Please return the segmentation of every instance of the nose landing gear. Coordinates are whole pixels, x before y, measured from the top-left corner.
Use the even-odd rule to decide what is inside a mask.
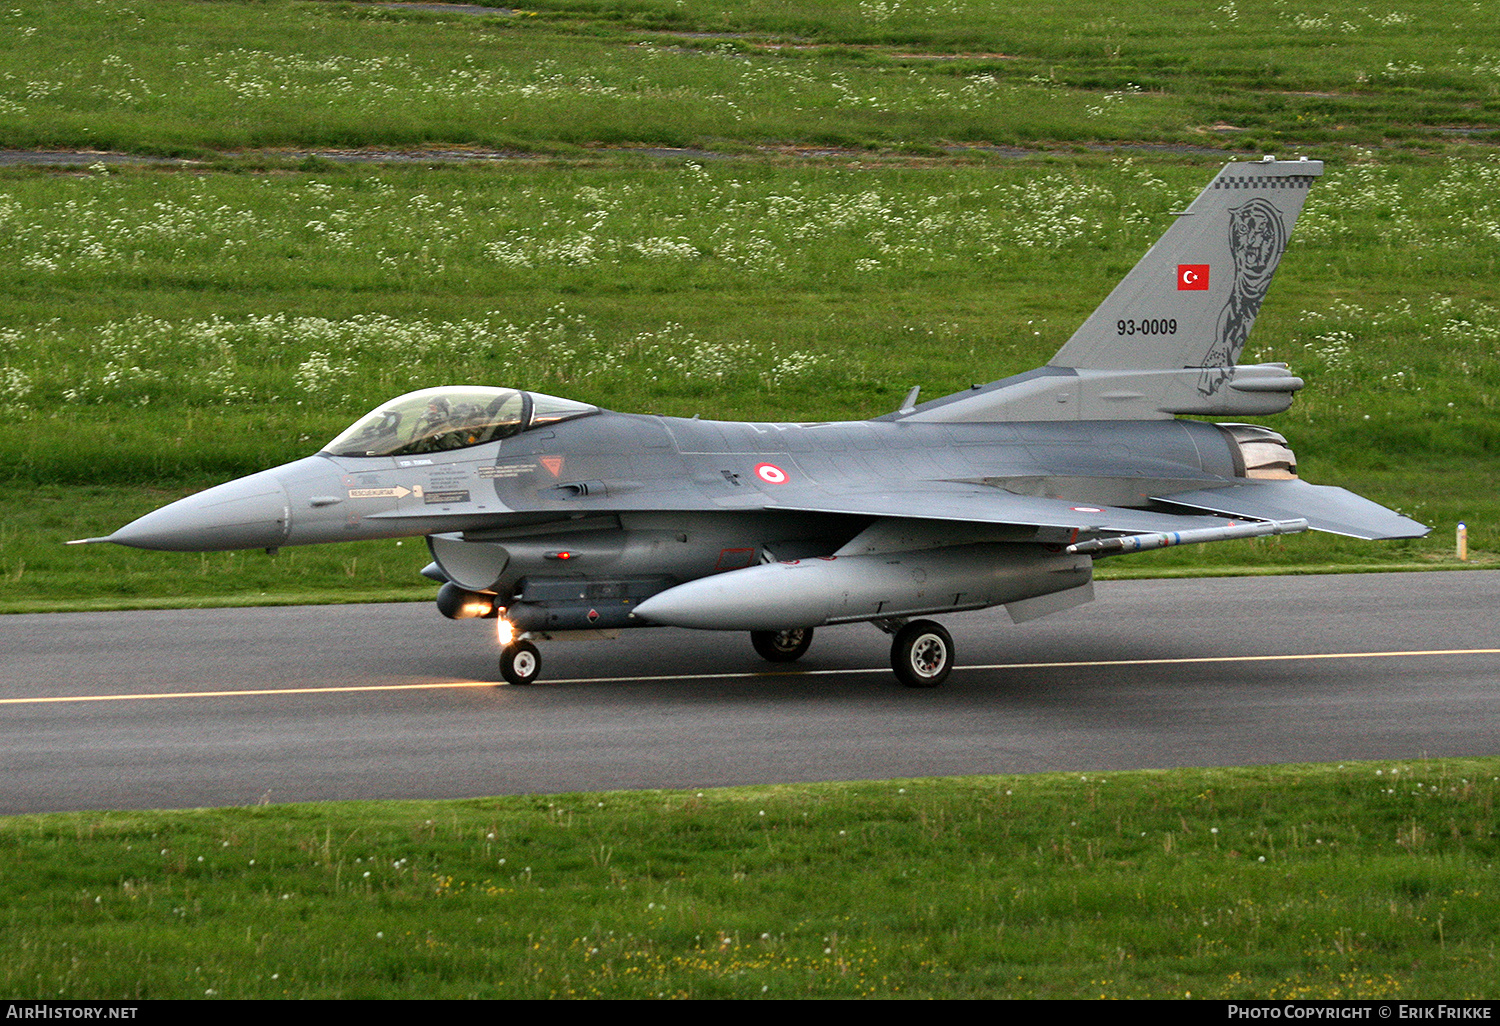
[[[514,685],[530,685],[538,679],[541,667],[540,652],[532,642],[522,639],[516,639],[502,649],[499,659],[500,672],[507,682]]]

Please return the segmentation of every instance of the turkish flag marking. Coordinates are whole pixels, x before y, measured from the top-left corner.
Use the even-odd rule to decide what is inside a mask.
[[[1179,264],[1177,270],[1177,290],[1209,290],[1210,265],[1204,264]]]

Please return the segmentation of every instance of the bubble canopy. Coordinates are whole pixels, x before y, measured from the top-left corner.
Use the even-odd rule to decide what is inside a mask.
[[[383,403],[331,441],[322,451],[330,455],[349,457],[395,456],[451,451],[510,437],[530,429],[597,412],[597,406],[523,390],[478,386],[444,386],[412,392]]]

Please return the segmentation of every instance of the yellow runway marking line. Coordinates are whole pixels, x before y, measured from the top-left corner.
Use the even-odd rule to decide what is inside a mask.
[[[0,705],[88,702],[223,697],[250,697],[331,693],[401,691],[453,688],[487,688],[496,686],[493,681],[456,681],[390,685],[354,685],[265,689],[194,691],[105,695],[63,696],[0,699]]]
[[[954,667],[955,671],[1095,668],[1331,660],[1490,655],[1500,655],[1500,648],[1460,649],[1194,657],[1122,660],[1074,661],[970,665]],[[473,688],[493,688],[506,685],[493,681],[449,681],[390,685],[350,685],[292,688],[168,692],[106,695],[54,696],[0,699],[0,705],[49,704],[140,700],[384,692]],[[561,684],[635,682],[659,682],[681,680],[759,679],[769,677],[801,677],[890,672],[888,667],[877,667],[821,670],[706,674],[562,679],[544,683]]]

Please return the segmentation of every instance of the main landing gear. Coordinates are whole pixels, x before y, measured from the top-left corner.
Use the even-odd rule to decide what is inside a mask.
[[[807,652],[811,644],[814,632],[813,628],[776,631],[751,631],[750,636],[752,645],[757,653],[770,662],[794,662]]]
[[[954,649],[951,635],[938,623],[928,620],[914,620],[903,625],[894,631],[891,653],[892,667],[898,679],[904,685],[915,688],[932,688],[942,683],[951,671]],[[886,624],[876,622],[883,629],[888,629]]]
[[[875,625],[893,636],[891,651],[891,663],[898,680],[910,688],[932,688],[941,684],[952,669],[954,648],[951,636],[939,623],[928,620],[903,621],[899,620],[877,620]],[[752,645],[761,656],[771,662],[789,663],[798,659],[809,649],[814,632],[812,628],[778,631],[754,631],[750,634]]]

